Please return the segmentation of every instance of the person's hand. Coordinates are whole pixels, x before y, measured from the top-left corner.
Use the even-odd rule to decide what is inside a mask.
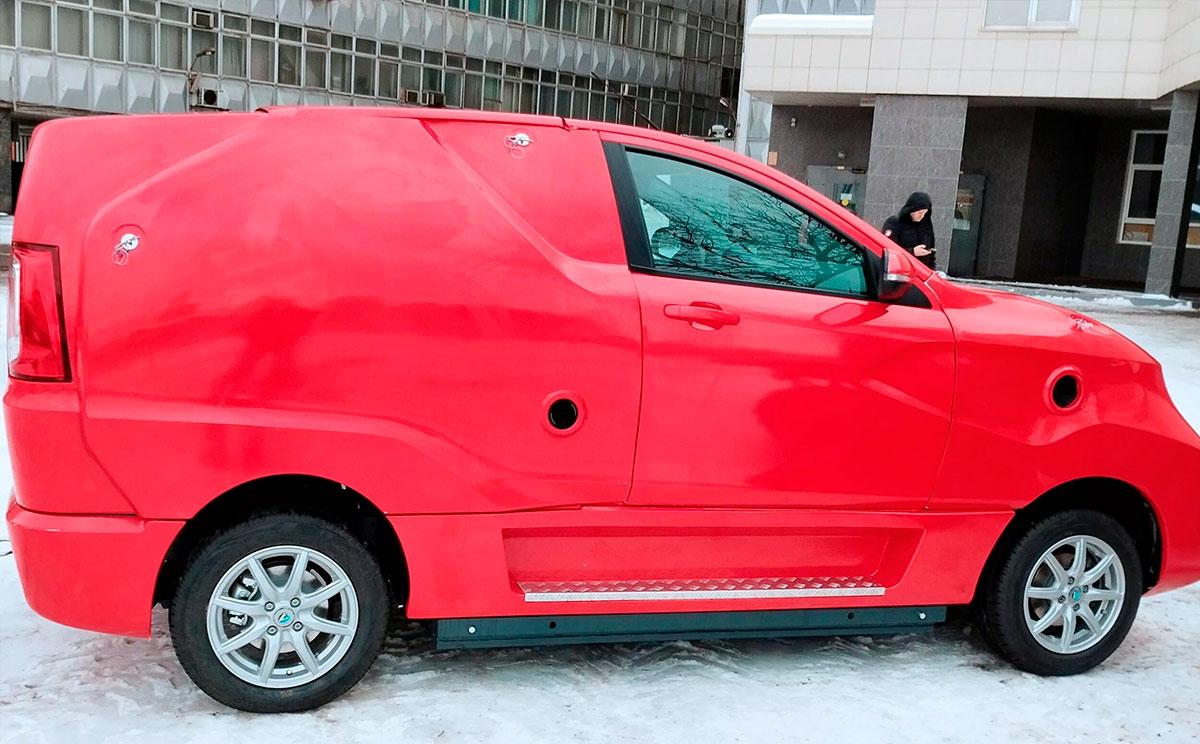
[[[924,244],[921,244],[914,247],[914,255],[917,257],[925,257],[931,255],[932,251],[928,250]]]

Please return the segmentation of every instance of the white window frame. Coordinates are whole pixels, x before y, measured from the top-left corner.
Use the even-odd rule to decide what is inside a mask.
[[[1153,245],[1150,241],[1129,240],[1124,238],[1124,225],[1129,224],[1147,225],[1154,226],[1155,218],[1129,218],[1129,212],[1134,176],[1137,171],[1156,171],[1161,173],[1164,169],[1164,164],[1135,164],[1134,160],[1137,136],[1145,134],[1154,135],[1166,135],[1168,131],[1155,129],[1149,130],[1141,129],[1131,131],[1129,148],[1126,165],[1126,174],[1123,195],[1122,206],[1117,227],[1117,244],[1146,246]]]
[[[1153,241],[1128,240],[1124,238],[1124,227],[1128,224],[1155,226],[1156,218],[1133,218],[1129,216],[1129,209],[1132,192],[1133,179],[1136,171],[1152,171],[1163,172],[1165,168],[1165,163],[1155,164],[1134,164],[1134,157],[1137,136],[1141,134],[1162,135],[1168,135],[1167,131],[1158,129],[1146,130],[1132,130],[1130,137],[1129,153],[1127,159],[1125,180],[1122,206],[1117,227],[1117,244],[1122,245],[1151,246]],[[1189,221],[1189,229],[1200,226],[1200,222]],[[1194,245],[1185,242],[1185,248],[1198,249],[1200,245]]]
[[[1017,30],[1022,31],[1039,30],[1060,31],[1066,29],[1073,29],[1078,28],[1081,5],[1080,0],[1071,0],[1070,17],[1067,22],[1059,22],[1037,21],[1037,8],[1040,0],[1028,0],[1028,12],[1025,25],[1007,25],[1003,26],[987,25],[987,4],[994,0],[983,0],[983,12],[981,20],[981,29],[990,31],[1003,30]],[[1003,2],[1012,0],[999,0]]]

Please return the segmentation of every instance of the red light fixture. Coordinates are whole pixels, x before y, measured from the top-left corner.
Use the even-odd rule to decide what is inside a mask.
[[[9,308],[7,340],[9,375],[16,379],[45,382],[64,382],[70,380],[58,253],[57,247],[25,243],[13,243],[9,278]]]

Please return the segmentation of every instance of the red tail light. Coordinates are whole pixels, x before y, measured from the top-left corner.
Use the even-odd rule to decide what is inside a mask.
[[[9,277],[8,356],[9,373],[11,377],[25,380],[57,382],[70,380],[57,247],[14,242],[12,249],[12,261]]]

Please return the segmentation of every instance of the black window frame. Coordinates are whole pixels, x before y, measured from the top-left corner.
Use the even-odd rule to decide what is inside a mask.
[[[615,194],[628,265],[631,271],[660,276],[795,292],[801,292],[863,301],[878,302],[878,285],[882,270],[882,258],[826,221],[812,211],[748,178],[723,168],[672,153],[641,146],[630,146],[620,142],[604,141],[603,147]],[[635,152],[668,159],[714,172],[738,181],[778,199],[814,220],[861,253],[866,286],[865,294],[764,282],[711,275],[691,274],[654,267],[647,232],[631,167],[626,152]],[[918,290],[919,300],[910,299],[914,293],[910,291],[901,302],[888,304],[912,304],[925,307],[931,306],[924,294]]]

